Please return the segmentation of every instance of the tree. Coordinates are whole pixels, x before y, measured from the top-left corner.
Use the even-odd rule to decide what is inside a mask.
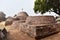
[[[52,9],[54,10],[52,11],[60,15],[60,7],[59,3],[60,5],[60,0],[37,0],[33,3],[35,3],[34,8],[34,12],[37,12],[38,11],[42,13],[42,14]]]

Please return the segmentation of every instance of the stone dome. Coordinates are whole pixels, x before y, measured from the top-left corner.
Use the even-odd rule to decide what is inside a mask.
[[[19,16],[27,16],[29,15],[25,12],[20,12],[16,15]]]

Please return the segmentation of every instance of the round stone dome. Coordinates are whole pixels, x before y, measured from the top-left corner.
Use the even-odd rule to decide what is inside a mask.
[[[20,12],[16,15],[19,16],[27,16],[29,15],[25,12]]]

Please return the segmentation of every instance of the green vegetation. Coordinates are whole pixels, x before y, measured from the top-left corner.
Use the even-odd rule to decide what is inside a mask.
[[[60,7],[59,3],[60,5],[60,0],[37,0],[33,3],[35,4],[34,7],[34,12],[38,12],[37,11],[42,13],[40,14],[42,14],[49,11],[49,10],[53,9],[53,13],[54,12],[60,15]]]

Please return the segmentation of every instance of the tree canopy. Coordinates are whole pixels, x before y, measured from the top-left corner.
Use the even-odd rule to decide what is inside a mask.
[[[54,10],[52,11],[60,15],[60,7],[59,3],[60,5],[60,0],[37,0],[33,3],[35,4],[34,7],[34,12],[37,12],[38,11],[42,13],[42,14],[52,9]]]

